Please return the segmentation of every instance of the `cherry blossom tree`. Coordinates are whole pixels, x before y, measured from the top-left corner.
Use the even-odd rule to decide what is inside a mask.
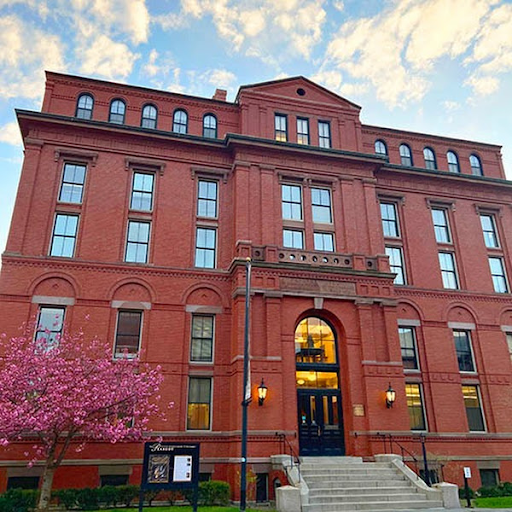
[[[30,447],[24,454],[31,459],[29,466],[38,460],[45,461],[38,510],[48,509],[54,474],[70,448],[80,451],[88,440],[98,440],[111,443],[140,440],[148,430],[149,417],[159,414],[158,403],[158,389],[162,380],[161,367],[151,367],[127,356],[113,360],[112,349],[98,339],[86,341],[81,332],[75,335],[65,334],[55,337],[47,332],[37,331],[36,340],[31,332],[8,340],[4,334],[0,338],[0,446],[20,441]]]

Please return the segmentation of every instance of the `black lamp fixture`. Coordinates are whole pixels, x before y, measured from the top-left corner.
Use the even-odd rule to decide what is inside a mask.
[[[392,408],[394,403],[396,399],[396,394],[395,390],[391,387],[391,383],[390,382],[388,388],[385,393],[386,395],[386,404],[387,408]]]
[[[266,398],[268,389],[264,382],[264,380],[262,377],[261,383],[258,387],[258,406],[262,406]]]

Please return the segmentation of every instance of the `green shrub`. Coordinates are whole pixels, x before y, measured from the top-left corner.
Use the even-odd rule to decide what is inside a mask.
[[[129,507],[131,503],[139,494],[139,487],[135,485],[125,485],[116,487],[117,495],[117,501],[121,503],[126,507]]]
[[[81,489],[77,489],[77,503],[79,508],[83,510],[97,510],[99,507],[99,488],[83,488]]]
[[[199,482],[199,489],[198,504],[202,506],[212,506],[216,505],[223,506],[229,504],[230,498],[230,487],[228,483],[221,481],[209,480],[211,481]],[[187,489],[183,491],[184,498],[192,504],[193,500],[193,489]]]
[[[11,489],[0,495],[0,512],[27,512],[35,508],[38,496],[38,491],[34,490]]]
[[[466,497],[465,488],[463,487],[461,488],[459,488],[459,498],[462,499],[466,499]],[[469,495],[470,499],[473,499],[475,495],[474,491],[470,488],[469,489]]]
[[[108,508],[110,506],[115,507],[118,501],[119,492],[116,486],[108,485],[101,487],[97,490],[98,494],[98,500],[103,506]]]
[[[66,510],[69,510],[78,507],[77,498],[77,493],[78,495],[77,489],[61,489],[52,492],[52,496],[57,497],[59,504],[64,506]]]
[[[480,487],[477,492],[479,496],[484,497],[499,497],[503,495],[502,490],[498,487],[500,486],[483,486],[485,487]]]

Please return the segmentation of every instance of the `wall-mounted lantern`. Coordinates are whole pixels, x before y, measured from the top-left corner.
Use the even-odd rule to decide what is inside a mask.
[[[395,390],[391,387],[391,383],[390,382],[388,388],[385,393],[386,395],[386,404],[387,408],[392,408],[394,403],[396,399],[396,394]]]
[[[264,381],[263,377],[261,383],[258,387],[258,406],[262,406],[266,398],[268,389],[264,382]]]

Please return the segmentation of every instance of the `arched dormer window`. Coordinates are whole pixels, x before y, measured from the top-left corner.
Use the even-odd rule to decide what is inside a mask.
[[[453,151],[452,152],[451,150],[447,152],[447,156],[448,168],[449,172],[458,173],[460,173],[460,167],[458,158],[457,154]]]
[[[374,145],[375,151],[376,154],[381,155],[387,156],[388,153],[386,143],[382,140],[376,140]]]
[[[126,107],[124,100],[116,99],[111,102],[110,107],[109,122],[117,124],[124,124]]]
[[[423,151],[425,164],[426,169],[435,170],[437,169],[437,166],[436,159],[434,151],[430,148],[429,147],[425,147]]]
[[[92,117],[94,102],[93,96],[87,93],[79,95],[77,102],[76,113],[76,117],[82,119],[86,119],[90,120]]]
[[[174,111],[173,120],[173,132],[177,133],[186,134],[188,130],[188,116],[186,112],[182,109],[178,109]]]
[[[469,157],[471,168],[471,170],[473,175],[482,176],[483,174],[482,166],[480,158],[477,155],[473,154]]]
[[[212,138],[217,138],[217,120],[214,114],[206,114],[203,118],[203,137]]]
[[[142,111],[141,120],[141,127],[151,129],[155,129],[157,125],[157,109],[153,104],[148,104],[143,107]]]
[[[412,155],[410,147],[406,144],[401,144],[399,148],[399,150],[401,161],[401,165],[408,166],[413,166],[413,162]]]

